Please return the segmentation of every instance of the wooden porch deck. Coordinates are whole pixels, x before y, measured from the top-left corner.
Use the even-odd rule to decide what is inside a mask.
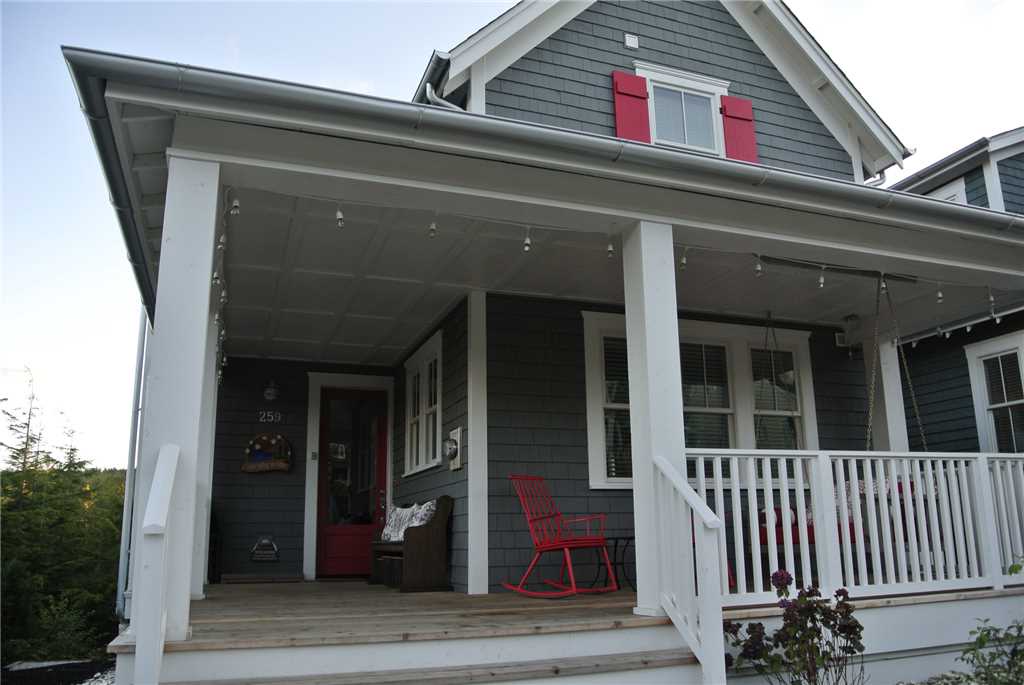
[[[508,592],[474,596],[454,592],[408,593],[359,581],[321,581],[296,583],[209,585],[206,599],[191,602],[191,640],[166,643],[166,652],[335,645],[548,634],[668,625],[669,618],[634,616],[635,594],[626,591],[553,600],[531,599]],[[134,642],[122,634],[109,645],[110,653],[133,653]]]

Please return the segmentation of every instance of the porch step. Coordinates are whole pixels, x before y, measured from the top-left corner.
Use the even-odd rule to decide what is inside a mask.
[[[523,661],[498,664],[478,664],[462,666],[363,672],[281,679],[274,678],[264,679],[259,678],[178,683],[174,685],[378,685],[453,684],[523,681],[602,674],[644,671],[690,666],[699,668],[695,657],[688,650],[670,649],[625,654],[603,655]]]

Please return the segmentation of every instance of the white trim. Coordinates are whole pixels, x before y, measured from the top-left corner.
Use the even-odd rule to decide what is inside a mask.
[[[1005,211],[1005,207],[997,164],[989,157],[981,164],[982,168],[989,207],[989,209],[1000,212]]]
[[[877,156],[862,158],[864,166],[871,176],[893,164],[902,166],[905,149],[902,143],[867,103],[845,75],[786,7],[775,0],[764,0],[760,2],[726,2],[722,5],[763,52],[852,158],[855,154],[850,140],[858,138],[862,144],[869,141]],[[849,135],[851,129],[856,135]]]
[[[486,320],[487,316],[486,293],[482,291],[472,291],[468,299],[468,324],[467,415],[468,441],[462,448],[468,452],[464,457],[467,470],[468,536],[468,555],[467,590],[469,594],[487,594],[489,587],[489,541],[488,470],[487,337]]]
[[[481,29],[450,51],[448,79],[444,87],[444,96],[449,94],[469,79],[471,69],[480,64],[483,68],[481,75],[485,84],[591,5],[594,0],[533,0],[517,4]]]
[[[945,184],[927,193],[927,196],[950,202],[956,202],[962,204],[967,204],[966,187],[964,177],[960,176]]]
[[[733,421],[733,438],[736,449],[754,449],[753,381],[750,372],[750,349],[764,347],[764,327],[686,319],[679,319],[679,337],[681,342],[714,344],[726,347]],[[604,336],[627,337],[625,315],[583,310],[587,419],[587,435],[589,484],[592,489],[629,489],[632,479],[607,477],[605,452],[602,344]],[[808,331],[777,328],[776,333],[780,349],[793,352],[798,378],[801,432],[799,450],[817,450],[819,441]]]
[[[442,463],[443,393],[443,330],[438,330],[419,347],[404,363],[405,380],[404,384],[405,406],[403,433],[404,435],[404,463],[403,478],[438,466]],[[426,401],[429,393],[429,366],[433,361],[436,365],[436,402],[433,406],[434,422],[434,459],[426,461],[426,444],[423,439],[429,434],[425,429],[428,406]],[[425,447],[420,455],[424,460],[415,459],[411,451],[411,445],[409,424],[414,420],[422,421],[424,429],[420,430],[419,445]],[[418,414],[413,413],[412,385],[409,374],[420,374],[420,384],[422,408]]]
[[[389,509],[392,504],[393,458],[394,377],[386,376],[308,372],[308,391],[305,474],[304,526],[303,533],[303,577],[307,580],[314,580],[316,576],[317,528],[317,504],[319,463],[315,455],[319,450],[321,393],[324,388],[338,388],[358,390],[384,390],[387,394],[387,472],[386,505]]]
[[[649,98],[648,102],[649,120],[652,142],[656,144],[714,154],[721,157],[725,155],[724,137],[721,113],[721,97],[728,94],[729,82],[723,80],[637,60],[634,63],[635,73],[647,79]],[[658,139],[656,121],[653,89],[655,85],[682,92],[687,92],[709,97],[711,101],[711,115],[713,148],[709,148],[667,140]]]
[[[989,149],[990,157],[993,162],[997,162],[1008,157],[1014,156],[1024,150],[1024,126],[998,134],[989,139]]]
[[[1011,333],[964,346],[964,350],[968,365],[980,451],[984,453],[996,453],[996,445],[993,422],[989,411],[988,394],[983,365],[985,359],[1017,350],[1019,366],[1024,373],[1024,330]]]

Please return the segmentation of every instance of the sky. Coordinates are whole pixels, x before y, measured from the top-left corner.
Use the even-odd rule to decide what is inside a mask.
[[[45,437],[55,444],[69,427],[83,456],[98,466],[117,467],[126,463],[140,301],[94,148],[58,46],[65,44],[186,63],[405,100],[413,93],[432,49],[449,49],[514,3],[508,0],[487,2],[175,3],[0,3],[0,361],[0,396],[16,407],[25,404],[30,374],[44,414]],[[921,168],[969,142],[1024,124],[1024,89],[1012,85],[1020,81],[1019,27],[1024,26],[1024,3],[1019,0],[787,0],[793,10],[883,118],[916,154],[889,181]]]

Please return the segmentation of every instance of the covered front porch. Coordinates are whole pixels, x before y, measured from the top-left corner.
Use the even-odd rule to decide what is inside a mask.
[[[201,642],[233,629],[262,641],[280,618],[282,648],[339,634],[377,594],[332,614],[353,586],[337,583],[263,586],[267,604],[251,586],[208,585],[212,569],[244,579],[349,575],[323,571],[323,524],[375,526],[385,505],[454,498],[449,555],[451,593],[423,596],[379,594],[385,613],[455,617],[472,605],[466,629],[539,631],[530,613],[570,626],[578,607],[590,622],[671,621],[672,640],[697,658],[706,683],[723,681],[722,607],[769,604],[768,575],[782,566],[827,592],[848,585],[855,598],[1005,588],[1009,564],[1022,546],[1024,475],[1019,455],[911,453],[898,339],[986,309],[1016,304],[1024,290],[1024,243],[1003,215],[846,183],[486,117],[294,87],[271,106],[251,103],[253,79],[210,73],[211,87],[191,93],[168,71],[167,90],[111,80],[104,91],[133,201],[140,279],[153,323],[146,350],[145,394],[134,504],[129,641],[135,645],[123,682],[155,682],[174,650],[202,653]],[[637,592],[549,605],[493,592],[525,567],[532,548],[507,476],[523,472],[545,476],[565,514],[607,513],[607,534],[632,540]],[[375,394],[374,466],[338,479],[323,469],[324,459],[356,454],[324,431],[326,391],[347,390]],[[287,469],[262,472],[242,468],[263,433],[288,439]],[[441,440],[460,429],[460,450],[445,456]],[[382,620],[382,633],[394,637],[397,618]]]

